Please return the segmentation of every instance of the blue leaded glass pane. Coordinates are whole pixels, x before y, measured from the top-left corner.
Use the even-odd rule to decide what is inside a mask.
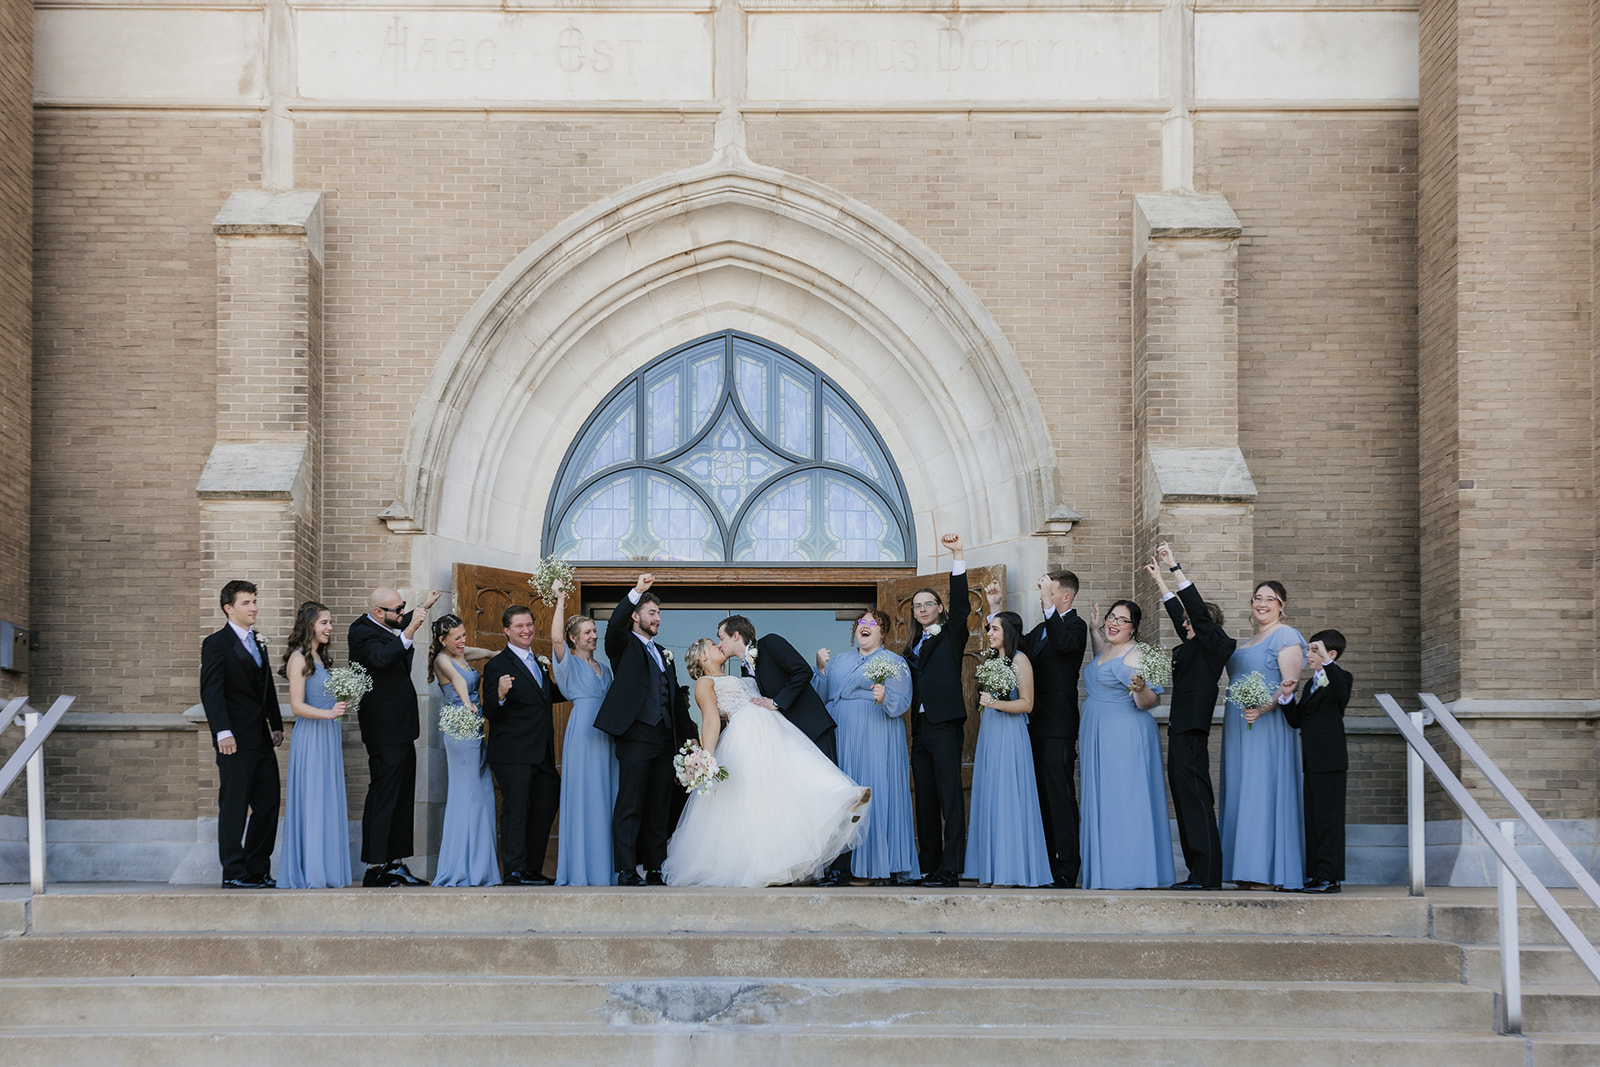
[[[737,356],[737,385],[739,398],[754,424],[756,429],[764,433],[769,431],[768,381],[769,369],[767,362],[742,353]]]
[[[675,367],[671,375],[646,380],[646,401],[647,455],[657,456],[672,450],[680,443],[681,431],[680,404],[680,376]]]
[[[779,379],[779,408],[780,412],[779,441],[783,448],[807,458],[813,455],[811,443],[813,423],[813,409],[815,386],[815,376],[802,379],[791,373],[781,373]]]
[[[824,444],[823,455],[826,460],[848,467],[860,473],[870,481],[882,484],[886,481],[887,461],[873,436],[857,413],[829,390],[824,400],[823,429]]]
[[[698,497],[687,488],[659,474],[651,474],[648,483],[648,525],[655,549],[644,557],[654,561],[701,562],[721,561],[722,547],[719,527]]]
[[[611,401],[599,418],[595,419],[577,448],[574,461],[569,464],[562,488],[562,497],[567,497],[586,479],[612,466],[634,461],[638,458],[635,447],[636,410],[633,390],[626,390]]]
[[[672,466],[686,474],[713,498],[726,519],[731,519],[751,493],[767,480],[792,463],[763,447],[744,427],[730,407],[711,432],[705,435],[699,446],[672,462]]]
[[[692,383],[693,413],[690,437],[697,435],[714,414],[723,397],[725,383],[724,378],[721,340],[718,339],[716,350],[708,355],[700,355],[690,360],[690,375]]]
[[[633,502],[637,473],[625,473],[590,488],[576,507],[571,510],[564,528],[556,541],[555,554],[572,559],[605,560],[620,560],[628,558],[621,547],[634,525]]]
[[[802,562],[811,559],[803,545],[811,526],[810,517],[814,502],[811,489],[815,479],[802,475],[769,489],[747,515],[736,536],[735,559],[740,562],[759,561],[781,561]]]
[[[836,558],[865,561],[896,561],[904,558],[904,546],[898,525],[878,497],[868,489],[836,474],[829,474],[824,480],[828,531],[836,543]]]

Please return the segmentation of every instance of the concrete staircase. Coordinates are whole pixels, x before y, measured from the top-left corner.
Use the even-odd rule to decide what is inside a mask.
[[[835,890],[398,890],[253,893],[81,886],[0,905],[0,1063],[271,1064],[308,1061],[494,1064],[540,1062],[976,1063],[1019,1062],[1541,1065],[1600,1064],[1600,991],[1568,954],[1530,946],[1527,1002],[1528,1038],[1496,1035],[1492,894],[1412,901],[1399,888],[1358,888],[1336,897],[1241,893]],[[1524,915],[1529,941],[1539,940],[1541,919]]]

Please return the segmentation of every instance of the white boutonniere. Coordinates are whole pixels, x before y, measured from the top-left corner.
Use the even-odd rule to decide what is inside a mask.
[[[536,656],[536,660],[543,670],[548,671],[551,669],[551,662],[549,658],[540,654],[539,656]]]
[[[1320,672],[1314,676],[1312,688],[1313,693],[1328,685],[1328,679],[1325,673]]]
[[[664,661],[668,666],[671,666],[673,662],[673,655],[671,651],[667,649],[661,649],[660,651]]]
[[[942,624],[935,623],[925,628],[924,633],[928,636],[938,636],[943,630]]]
[[[744,658],[747,665],[753,669],[756,664],[757,650],[757,644],[750,644],[747,648]]]

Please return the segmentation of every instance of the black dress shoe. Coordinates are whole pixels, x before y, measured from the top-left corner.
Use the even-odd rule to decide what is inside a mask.
[[[836,869],[829,869],[818,877],[815,883],[817,887],[838,887],[844,884],[845,878],[844,873]]]
[[[1337,894],[1341,892],[1340,883],[1327,880],[1314,880],[1306,883],[1299,892],[1315,894]]]
[[[647,884],[644,878],[635,871],[628,871],[624,872],[619,872],[617,876],[617,885],[620,887],[634,887],[643,886]]]
[[[550,886],[554,885],[554,880],[544,875],[542,872],[527,874],[523,876],[523,884],[533,886]]]
[[[502,885],[513,886],[519,886],[528,884],[526,873],[519,871],[510,871],[502,879]]]
[[[223,879],[220,886],[225,889],[259,889],[265,887],[259,882],[252,880],[248,877],[237,879]]]
[[[362,885],[369,888],[378,887],[384,887],[392,883],[386,880],[387,872],[383,866],[369,866],[362,877]]]
[[[1076,888],[1076,878],[1068,879],[1064,877],[1058,876],[1049,884],[1048,888],[1065,889],[1072,889]]]
[[[648,886],[666,886],[663,874],[660,870],[649,870],[645,876],[645,881]]]
[[[909,872],[895,872],[889,877],[888,884],[893,887],[912,887],[920,884],[921,879],[915,879],[910,876]]]
[[[248,876],[246,880],[250,882],[259,888],[265,888],[272,889],[278,887],[276,882],[269,874],[256,874]]]
[[[1195,881],[1183,881],[1167,887],[1172,890],[1193,891],[1202,890],[1206,888],[1203,884]]]
[[[425,886],[431,884],[427,881],[420,879],[411,873],[403,861],[395,861],[386,866],[385,872],[394,880],[389,884],[411,886]]]
[[[919,885],[926,888],[953,888],[958,886],[959,880],[955,872],[941,871],[936,871],[922,878]]]

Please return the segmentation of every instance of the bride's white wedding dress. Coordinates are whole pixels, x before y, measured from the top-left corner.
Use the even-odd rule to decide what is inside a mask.
[[[759,693],[753,679],[712,675],[719,710],[729,720],[720,733],[714,755],[730,776],[709,793],[691,795],[671,841],[662,872],[667,885],[755,887],[793,882],[817,876],[837,855],[856,846],[866,823],[867,805],[861,803],[862,788],[837,768],[802,732],[779,713],[750,703]]]

